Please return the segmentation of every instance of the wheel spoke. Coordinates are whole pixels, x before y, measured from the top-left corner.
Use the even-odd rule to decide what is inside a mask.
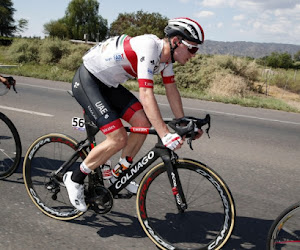
[[[77,142],[63,135],[52,134],[46,135],[38,139],[29,149],[24,160],[24,175],[25,185],[29,194],[37,207],[45,214],[56,219],[61,219],[63,220],[72,219],[82,214],[75,209],[70,203],[66,188],[63,183],[58,181],[53,175],[56,170],[74,154],[76,148]],[[70,170],[73,170],[78,167],[83,160],[80,158],[72,165]]]
[[[220,247],[227,241],[233,229],[234,217],[234,206],[232,197],[225,183],[220,179],[208,179],[209,171],[204,165],[182,161],[184,162],[177,165],[177,169],[183,191],[187,201],[187,208],[183,213],[178,212],[173,193],[170,186],[170,182],[164,165],[160,164],[150,170],[142,180],[140,186],[137,202],[137,210],[139,220],[150,239],[163,248],[167,248],[171,245],[176,248],[181,249],[205,249],[209,246],[215,244]],[[225,214],[225,207],[230,205],[229,214]],[[218,189],[214,184],[218,182]],[[225,227],[225,231],[220,233]],[[199,169],[203,171],[196,171]],[[223,196],[221,197],[221,191]]]
[[[0,112],[0,180],[9,177],[15,170],[18,166],[21,158],[21,144],[19,135],[15,127],[11,121],[4,114]]]

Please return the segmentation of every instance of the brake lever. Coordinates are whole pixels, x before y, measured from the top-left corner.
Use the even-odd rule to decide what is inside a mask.
[[[209,129],[208,127],[205,131],[209,139],[210,139]]]
[[[192,146],[192,141],[194,140],[190,137],[191,138],[188,138],[187,142],[191,150],[194,150]]]
[[[8,81],[10,86],[12,86],[14,91],[16,92],[14,93],[17,93],[15,85],[15,81],[13,77],[9,76],[10,77],[5,77]]]
[[[19,93],[16,91],[16,88],[14,84],[13,86],[13,91],[14,89],[15,93]]]
[[[207,127],[205,131],[209,139],[210,139],[210,135],[209,132],[211,125],[211,119],[209,114],[207,114],[205,118],[206,121],[207,119],[206,125],[207,123]]]

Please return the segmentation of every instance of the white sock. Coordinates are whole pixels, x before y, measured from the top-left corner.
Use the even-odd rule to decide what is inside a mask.
[[[80,166],[80,168],[81,172],[82,172],[87,175],[90,173],[91,173],[92,170],[88,168],[84,162],[82,162]]]

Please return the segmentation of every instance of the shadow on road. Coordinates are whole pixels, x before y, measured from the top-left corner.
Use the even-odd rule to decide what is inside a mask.
[[[13,183],[17,183],[24,184],[22,173],[22,170],[24,157],[22,157],[18,166],[12,175],[8,177],[1,180],[2,181],[10,182]],[[13,177],[18,176],[17,178],[12,178],[13,175]]]
[[[147,237],[142,228],[136,216],[131,215],[116,211],[111,212],[102,216],[97,214],[92,211],[89,211],[75,220],[69,221],[69,223],[72,223],[96,228],[98,236],[105,239],[115,235],[124,237],[129,239],[132,238],[143,238]],[[236,219],[234,231],[226,245],[221,249],[226,250],[255,249],[261,250],[265,249],[267,233],[273,221],[247,217],[237,216]],[[24,184],[22,173],[23,157],[21,162],[12,177],[0,181],[11,182],[20,184]]]
[[[84,217],[69,222],[72,223],[79,224],[93,227],[97,229],[97,232],[100,237],[105,238],[116,235],[128,238],[144,238],[146,236],[137,218],[133,216],[118,212],[112,211],[111,213],[102,216],[88,212]],[[222,249],[225,250],[256,249],[262,250],[265,249],[267,233],[273,221],[246,217],[236,217],[236,221],[234,231],[231,237],[227,243]],[[91,216],[87,215],[91,214]]]

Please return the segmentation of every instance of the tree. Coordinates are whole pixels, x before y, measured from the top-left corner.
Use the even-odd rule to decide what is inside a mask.
[[[110,31],[110,35],[113,36],[122,34],[126,34],[130,36],[134,36],[146,34],[154,34],[161,38],[165,37],[164,36],[164,29],[167,24],[168,18],[164,17],[158,13],[150,13],[144,12],[141,10],[134,13],[129,13],[119,14],[118,18],[111,24]]]
[[[94,41],[98,39],[102,40],[106,37],[108,29],[107,26],[107,20],[102,18],[98,13],[99,9],[99,4],[97,0],[72,0],[69,5],[67,9],[65,18],[69,29],[69,33],[70,33],[73,39],[83,39],[85,33],[88,35],[88,39]]]
[[[64,17],[56,21],[52,21],[44,25],[44,33],[55,37],[73,39],[77,39],[81,40],[84,38],[84,34],[87,34],[90,41],[102,40],[106,38],[108,29],[107,20],[98,15],[99,9],[99,4],[97,0],[72,0],[69,4],[65,13]]]
[[[285,69],[293,67],[293,63],[292,56],[286,52],[284,53],[273,52],[272,54],[263,58],[262,59],[263,65],[264,63],[267,67],[268,66],[276,68],[285,68]]]
[[[279,67],[282,68],[288,69],[289,68],[293,67],[293,62],[292,57],[289,53],[285,52],[287,53],[283,53],[279,55]]]
[[[65,39],[69,37],[68,28],[66,22],[64,18],[63,18],[56,21],[51,21],[48,23],[44,24],[44,33],[52,37],[57,37],[61,39]]]
[[[294,61],[299,62],[300,62],[300,49],[298,52],[294,54]]]
[[[15,24],[15,20],[13,17],[15,11],[17,11],[13,8],[13,4],[11,0],[0,0],[0,35],[3,36],[13,36],[15,33],[20,32],[27,28],[28,21],[26,19],[22,19],[18,20],[18,24]]]
[[[0,35],[3,36],[12,36],[15,30],[16,30],[16,26],[14,25],[15,19],[14,21],[13,15],[15,11],[14,7],[13,9],[13,4],[11,0],[0,0]]]

